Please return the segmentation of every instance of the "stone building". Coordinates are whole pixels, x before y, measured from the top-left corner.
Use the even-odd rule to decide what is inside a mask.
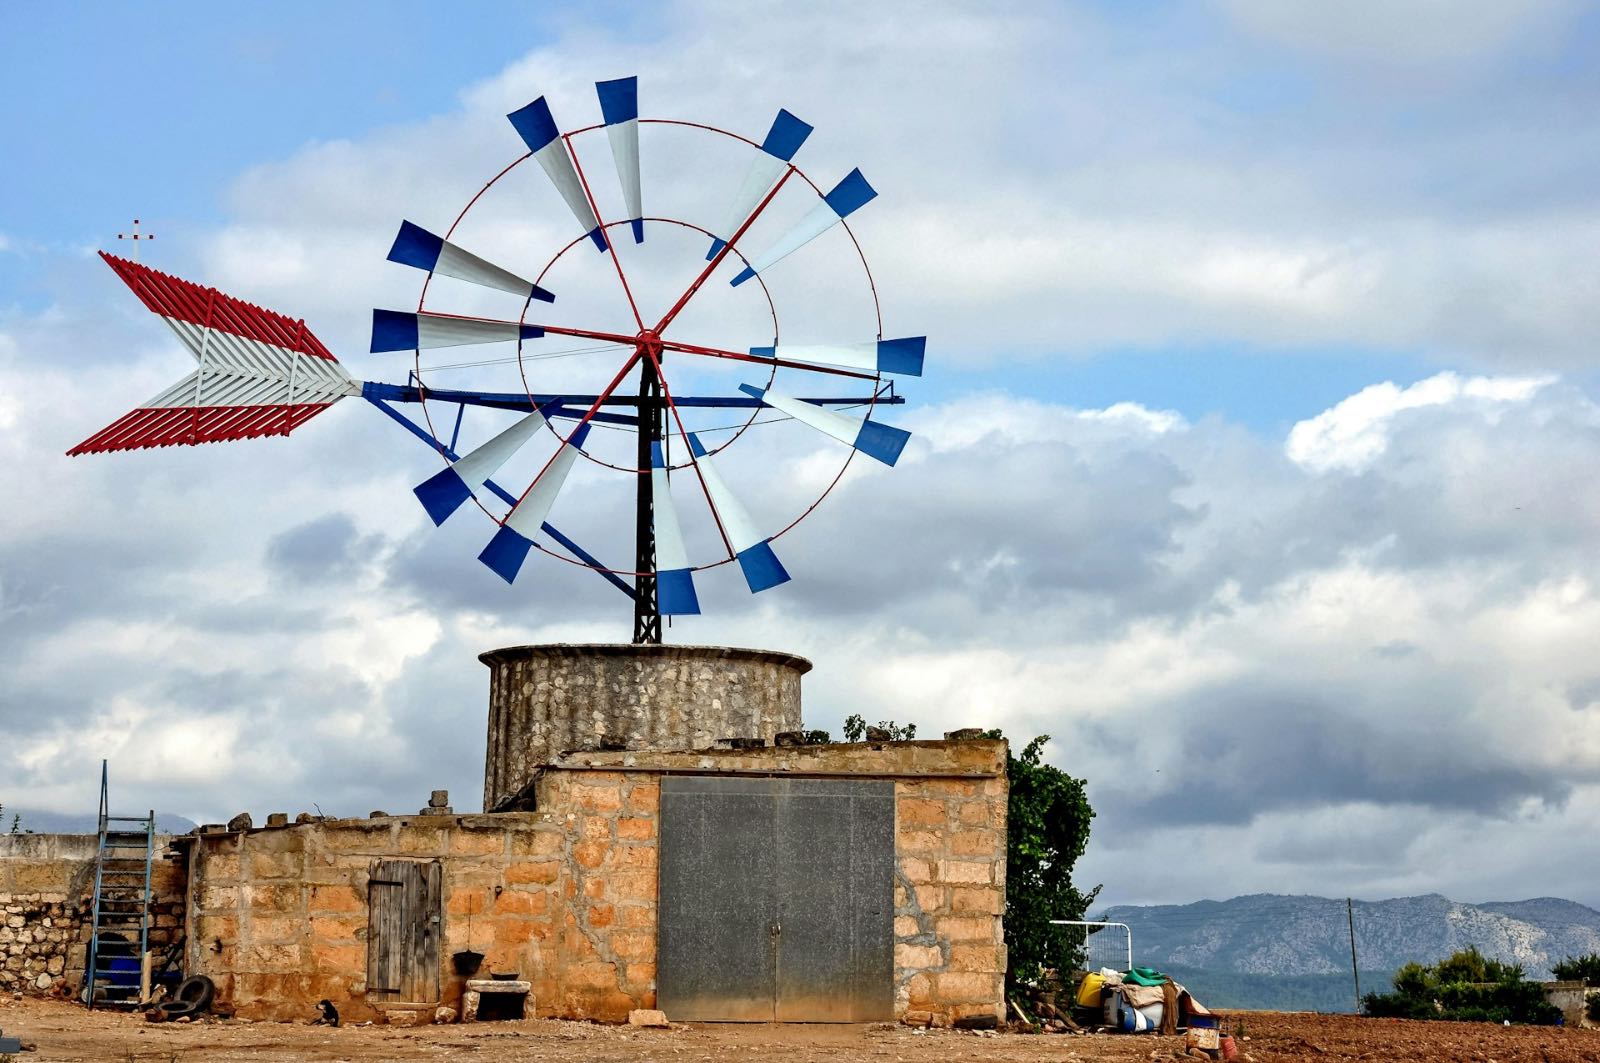
[[[1004,742],[983,739],[814,745],[774,742],[800,729],[800,657],[754,651],[677,647],[519,647],[483,655],[492,672],[485,805],[507,810],[465,815],[434,807],[414,816],[320,819],[235,831],[209,827],[175,840],[188,971],[213,977],[220,1000],[246,1018],[303,1018],[325,997],[350,1018],[427,1021],[439,1005],[460,1010],[471,979],[514,974],[534,1015],[617,1021],[633,1009],[662,1007],[674,1020],[950,1022],[970,1015],[1003,1015],[1006,788]]]

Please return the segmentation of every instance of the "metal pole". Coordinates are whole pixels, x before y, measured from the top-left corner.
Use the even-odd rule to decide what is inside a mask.
[[[659,443],[662,437],[661,382],[653,362],[641,358],[637,440],[637,456],[638,468],[636,502],[637,519],[636,530],[634,644],[659,644],[663,640],[657,590],[655,543],[653,529],[653,478],[651,474],[653,445]]]
[[[1362,1009],[1356,948],[1353,923],[1353,900],[1347,896],[1347,917],[1349,928],[1349,933],[1355,996],[1356,1014],[1360,1014]]]
[[[1088,927],[1119,927],[1125,930],[1127,950],[1126,959],[1127,965],[1126,970],[1131,970],[1133,966],[1133,955],[1131,939],[1131,928],[1126,923],[1074,920],[1050,920],[1051,925],[1056,925]]]

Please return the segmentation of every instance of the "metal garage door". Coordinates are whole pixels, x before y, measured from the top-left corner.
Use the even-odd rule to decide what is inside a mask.
[[[659,1006],[674,1020],[862,1022],[893,1019],[893,782],[877,781],[668,776],[662,782],[660,844],[660,907],[657,974]]]

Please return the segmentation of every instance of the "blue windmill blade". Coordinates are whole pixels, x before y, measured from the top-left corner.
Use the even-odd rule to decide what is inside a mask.
[[[923,373],[926,337],[919,336],[874,341],[858,344],[814,345],[785,344],[749,348],[749,353],[757,357],[824,366],[858,369],[885,374],[921,377]]]
[[[696,434],[688,432],[688,439],[696,466],[702,479],[712,507],[751,591],[759,592],[786,582],[791,578],[772,549],[769,538],[761,536],[748,512],[728,487],[709,457],[706,449]]]
[[[388,260],[423,270],[546,302],[553,302],[556,296],[536,284],[463,249],[459,246],[408,221],[404,220],[388,255]]]
[[[374,309],[371,353],[425,349],[539,338],[545,334],[542,328],[517,322],[449,315]]]
[[[708,261],[714,257],[757,207],[762,199],[792,162],[793,157],[813,130],[812,126],[799,119],[786,110],[780,109],[727,212],[706,256]]]
[[[701,611],[670,485],[662,444],[652,442],[652,515],[656,562],[656,578],[658,611],[663,615],[697,615]]]
[[[523,108],[511,113],[507,117],[558,191],[584,231],[601,251],[607,250],[606,238],[582,185],[545,97],[540,97]]]
[[[586,423],[580,425],[541,472],[519,502],[509,511],[498,530],[478,559],[508,583],[513,583],[532,546],[535,533],[539,532],[556,500],[587,436],[590,425]]]
[[[748,384],[740,384],[740,390],[800,422],[820,431],[889,466],[895,465],[910,436],[909,432],[886,424],[829,410],[770,388],[765,390]]]
[[[505,463],[546,422],[542,412],[537,410],[523,417],[479,447],[454,462],[415,488],[414,492],[435,525],[441,525],[492,478]]]
[[[635,243],[642,243],[644,236],[640,167],[637,76],[608,81],[596,82],[596,86],[607,134],[622,190]]]
[[[875,198],[877,194],[857,168],[841,181],[798,223],[765,251],[750,260],[750,264],[729,283],[738,286],[799,249]]]

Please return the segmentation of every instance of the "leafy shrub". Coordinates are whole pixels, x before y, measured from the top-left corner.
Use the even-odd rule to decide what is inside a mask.
[[[1582,956],[1568,957],[1552,965],[1552,973],[1556,979],[1564,981],[1581,981],[1590,987],[1600,987],[1600,953],[1590,953]]]
[[[1548,1002],[1539,984],[1526,981],[1522,967],[1485,957],[1472,946],[1430,966],[1410,962],[1397,970],[1392,978],[1394,993],[1368,993],[1363,999],[1364,1014],[1377,1017],[1503,1022],[1552,1025],[1560,1019],[1561,1012]]]

